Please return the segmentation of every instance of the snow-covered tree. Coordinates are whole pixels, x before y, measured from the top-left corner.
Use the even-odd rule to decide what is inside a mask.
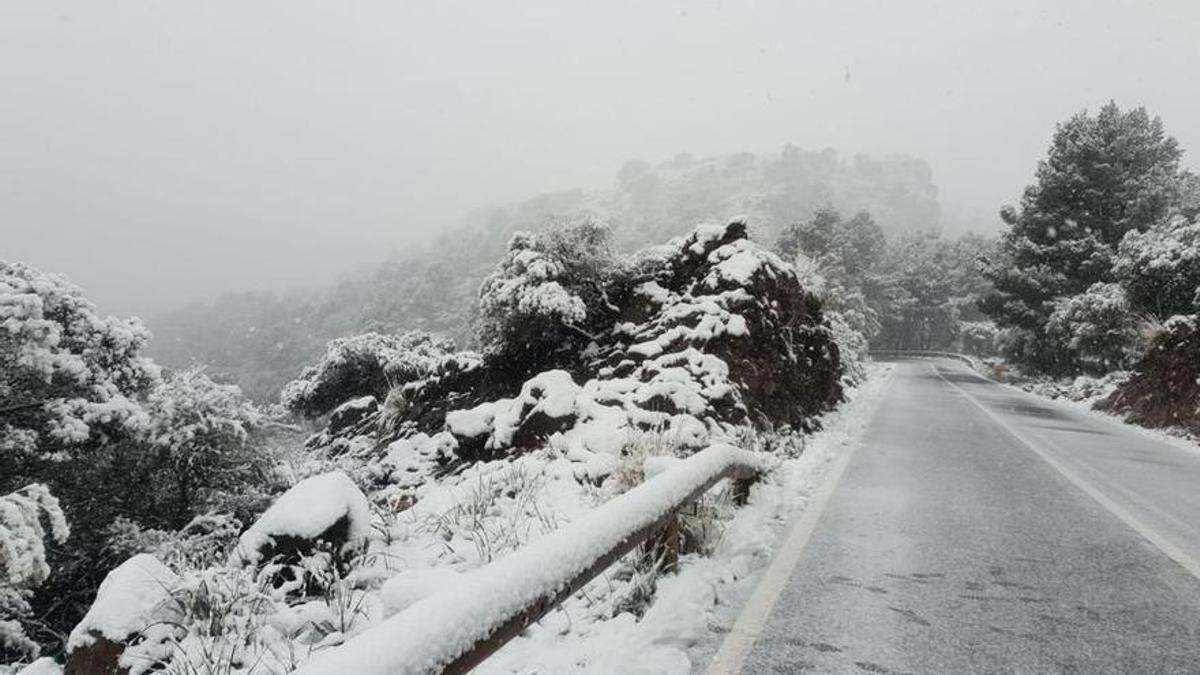
[[[954,348],[962,335],[963,323],[982,319],[974,305],[976,300],[991,288],[979,269],[978,259],[992,248],[992,242],[977,236],[965,236],[954,241],[929,235],[903,237],[891,241],[867,288],[868,301],[876,308],[881,326],[874,344],[885,349],[908,349],[931,350]]]
[[[1045,159],[1039,163],[1035,183],[1026,188],[1019,208],[1005,207],[1000,214],[1011,229],[1004,235],[1000,252],[990,260],[987,273],[996,288],[980,305],[1009,334],[1008,357],[1026,365],[1049,372],[1069,373],[1076,362],[1063,359],[1055,344],[1046,337],[1047,322],[1059,299],[1079,294],[1098,282],[1110,282],[1116,246],[1128,232],[1146,230],[1178,209],[1186,175],[1179,170],[1181,152],[1176,140],[1165,133],[1160,119],[1151,117],[1144,108],[1123,111],[1110,102],[1094,116],[1081,112],[1057,128]]]
[[[863,290],[873,279],[872,274],[884,253],[886,240],[882,230],[866,212],[860,212],[847,221],[835,210],[826,208],[816,211],[811,219],[786,226],[776,242],[776,251],[786,259],[795,261],[797,271],[806,283],[805,288],[817,295],[829,311],[837,313],[846,326],[869,339],[879,331],[878,311],[868,303]]]
[[[39,645],[27,635],[21,621],[30,615],[29,595],[50,576],[51,570],[46,558],[45,540],[49,539],[61,543],[69,537],[70,530],[58,501],[43,484],[31,484],[20,490],[0,496],[0,664],[32,660],[40,651]]]
[[[1137,322],[1121,287],[1114,283],[1098,283],[1088,288],[1084,293],[1064,298],[1056,302],[1046,325],[1048,342],[1060,351],[1060,363],[1071,364],[1071,369],[1100,374],[1128,367],[1136,355],[1135,351],[1138,334]]]
[[[241,498],[243,492],[261,480],[270,458],[260,441],[267,418],[235,385],[217,384],[200,368],[168,373],[163,383],[149,394],[144,406],[150,422],[139,436],[145,459],[139,463],[151,482],[146,487],[147,505],[153,504],[154,517],[141,520],[171,527],[183,527],[197,514],[216,508],[228,508],[227,500]]]
[[[1198,311],[1197,294],[1200,289],[1200,220],[1189,221],[1181,216],[1160,222],[1144,232],[1131,231],[1121,240],[1113,272],[1124,288],[1130,304],[1137,310],[1164,319],[1176,314],[1190,314]]]
[[[130,518],[148,527],[178,528],[208,509],[245,511],[246,498],[263,479],[262,413],[235,387],[217,384],[197,369],[165,374],[142,352],[151,335],[139,322],[100,316],[78,288],[59,276],[45,274],[25,264],[0,262],[0,493],[14,491],[0,506],[0,527],[13,528],[13,515],[40,503],[43,512],[57,513],[57,505],[30,483],[45,484],[60,500],[76,531],[69,549],[26,548],[49,556],[56,573],[49,578],[37,573],[19,587],[20,595],[49,627],[36,637],[51,642],[78,619],[111,562],[105,556],[105,529],[118,517]],[[11,575],[7,560],[27,560],[29,556],[13,558],[14,542],[35,540],[0,533],[0,572]],[[11,593],[0,600],[6,614],[17,617],[15,601]]]
[[[151,335],[138,321],[100,316],[78,288],[61,276],[45,274],[28,265],[0,261],[0,468],[9,467],[23,455],[56,458],[87,448],[90,443],[144,429],[148,418],[136,401],[159,382],[159,369],[141,353]]]

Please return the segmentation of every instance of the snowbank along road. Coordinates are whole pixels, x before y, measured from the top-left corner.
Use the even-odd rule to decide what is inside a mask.
[[[873,421],[829,499],[770,614],[749,649],[713,668],[746,673],[799,672],[934,673],[967,672],[1197,672],[1200,662],[1200,451],[993,383],[952,360],[901,361]]]

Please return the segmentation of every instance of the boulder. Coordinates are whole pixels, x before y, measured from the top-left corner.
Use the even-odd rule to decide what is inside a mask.
[[[178,582],[178,577],[154,556],[147,554],[138,554],[111,571],[101,583],[95,600],[84,618],[73,630],[68,640],[65,673],[69,675],[104,675],[129,672],[118,663],[128,641],[153,624],[174,619],[176,610],[171,595],[171,590]]]
[[[318,550],[322,544],[330,546],[339,555],[346,556],[365,547],[370,531],[371,514],[368,499],[346,474],[337,471],[305,478],[283,494],[241,537],[231,559],[231,564],[260,565],[269,562],[291,564]]]

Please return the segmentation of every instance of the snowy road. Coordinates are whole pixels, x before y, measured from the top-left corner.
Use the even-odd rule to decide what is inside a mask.
[[[989,382],[952,361],[908,361],[899,363],[878,412],[840,482],[836,486],[762,632],[742,663],[742,673],[840,672],[860,673],[1077,672],[1200,672],[1200,453]]]

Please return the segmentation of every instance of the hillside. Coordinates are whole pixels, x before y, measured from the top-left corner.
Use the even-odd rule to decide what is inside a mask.
[[[519,230],[536,230],[588,213],[610,224],[614,246],[625,253],[685,233],[698,222],[719,222],[737,214],[745,217],[757,241],[772,242],[784,225],[808,218],[817,207],[832,206],[849,214],[863,209],[880,215],[879,225],[890,235],[938,228],[940,209],[930,169],[922,160],[904,156],[840,158],[832,149],[810,152],[789,145],[776,155],[758,156],[746,153],[697,159],[685,154],[657,165],[631,160],[621,168],[612,187],[596,191],[575,190],[542,195],[523,202],[484,209],[470,215],[461,229],[441,235],[429,249],[394,256],[371,271],[349,276],[334,285],[283,294],[259,293],[228,294],[208,305],[193,305],[151,320],[154,356],[168,365],[208,364],[211,374],[235,381],[258,400],[275,400],[281,386],[317,357],[330,339],[372,330],[388,334],[417,329],[447,335],[463,346],[473,345],[474,306],[480,282],[504,252],[510,237]]]

